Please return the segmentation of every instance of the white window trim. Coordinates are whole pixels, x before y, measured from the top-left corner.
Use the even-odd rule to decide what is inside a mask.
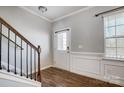
[[[117,12],[112,12],[105,14],[102,15],[103,24],[104,32],[104,55],[103,59],[108,60],[120,61],[124,61],[124,58],[112,57],[106,57],[106,41],[105,32],[104,21],[104,17],[115,15],[119,13],[124,13],[124,8],[123,10],[115,11]],[[116,52],[116,57],[117,55],[117,50]],[[115,38],[117,38],[116,35]],[[120,35],[119,37],[121,37]],[[116,27],[115,26],[115,28],[116,28]],[[116,43],[117,43],[117,42],[116,41]],[[116,47],[116,49],[117,49],[117,48]]]

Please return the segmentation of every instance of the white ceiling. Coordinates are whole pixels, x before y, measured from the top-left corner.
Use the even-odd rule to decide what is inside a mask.
[[[47,12],[43,13],[42,12],[38,10],[38,6],[23,6],[25,7],[21,7],[29,11],[38,15],[39,16],[44,17],[42,18],[46,19],[50,21],[53,21],[62,17],[70,14],[71,13],[78,11],[78,10],[86,8],[86,6],[44,6],[47,7],[48,11],[47,9]]]

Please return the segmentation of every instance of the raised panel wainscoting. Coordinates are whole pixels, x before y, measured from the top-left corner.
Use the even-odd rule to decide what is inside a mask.
[[[117,84],[123,86],[124,86],[124,61],[108,59],[104,59],[103,56],[105,54],[101,53],[95,53],[87,52],[89,53],[79,52],[71,52],[70,55],[70,61],[69,65],[70,63],[69,71],[75,73],[86,76],[98,79],[104,81]],[[53,65],[56,67],[58,66]]]
[[[118,84],[122,86],[124,86],[124,61],[114,60],[104,59],[103,57],[103,53],[84,53],[76,52],[72,52],[70,56],[70,71],[76,73],[83,75],[84,75],[98,79],[112,83]]]
[[[108,80],[110,82],[118,84],[124,86],[124,61],[121,61],[117,60],[119,61],[111,60],[104,60],[102,61],[102,65],[103,69],[102,67],[102,73],[104,77],[104,79]]]

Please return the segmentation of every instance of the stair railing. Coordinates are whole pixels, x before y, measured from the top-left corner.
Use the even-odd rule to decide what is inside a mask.
[[[19,67],[20,71],[20,76],[25,76],[28,78],[40,81],[41,82],[40,64],[40,56],[41,50],[40,46],[37,47],[35,46],[30,42],[15,29],[3,19],[0,16],[0,70],[2,70],[2,38],[6,38],[8,42],[7,47],[8,47],[7,52],[8,50],[7,55],[7,66],[6,70],[9,72],[11,71],[10,66],[10,53],[11,55],[10,51],[11,53],[10,49],[11,45],[10,47],[10,43],[13,43],[14,47],[14,67],[13,65],[14,69],[14,74],[18,74],[17,69],[18,60],[17,59],[17,46],[20,50],[20,69]],[[8,36],[4,35],[3,32],[3,26],[5,26],[8,30]],[[16,39],[12,40],[10,37],[10,34],[11,32],[14,33],[14,38]],[[26,57],[23,60],[23,50],[25,49],[26,53],[25,52]],[[17,37],[20,38],[21,41],[19,45],[17,42]],[[23,61],[25,60],[26,62],[25,67],[22,65],[24,64]],[[26,69],[25,74],[25,75],[22,74],[24,73],[23,70],[25,68]],[[24,43],[27,46],[24,48],[23,46]],[[37,62],[38,60],[38,64]]]

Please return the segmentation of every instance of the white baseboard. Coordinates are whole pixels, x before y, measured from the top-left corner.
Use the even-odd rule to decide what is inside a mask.
[[[52,65],[47,65],[49,66],[45,66],[40,69],[43,70],[54,66]]]

